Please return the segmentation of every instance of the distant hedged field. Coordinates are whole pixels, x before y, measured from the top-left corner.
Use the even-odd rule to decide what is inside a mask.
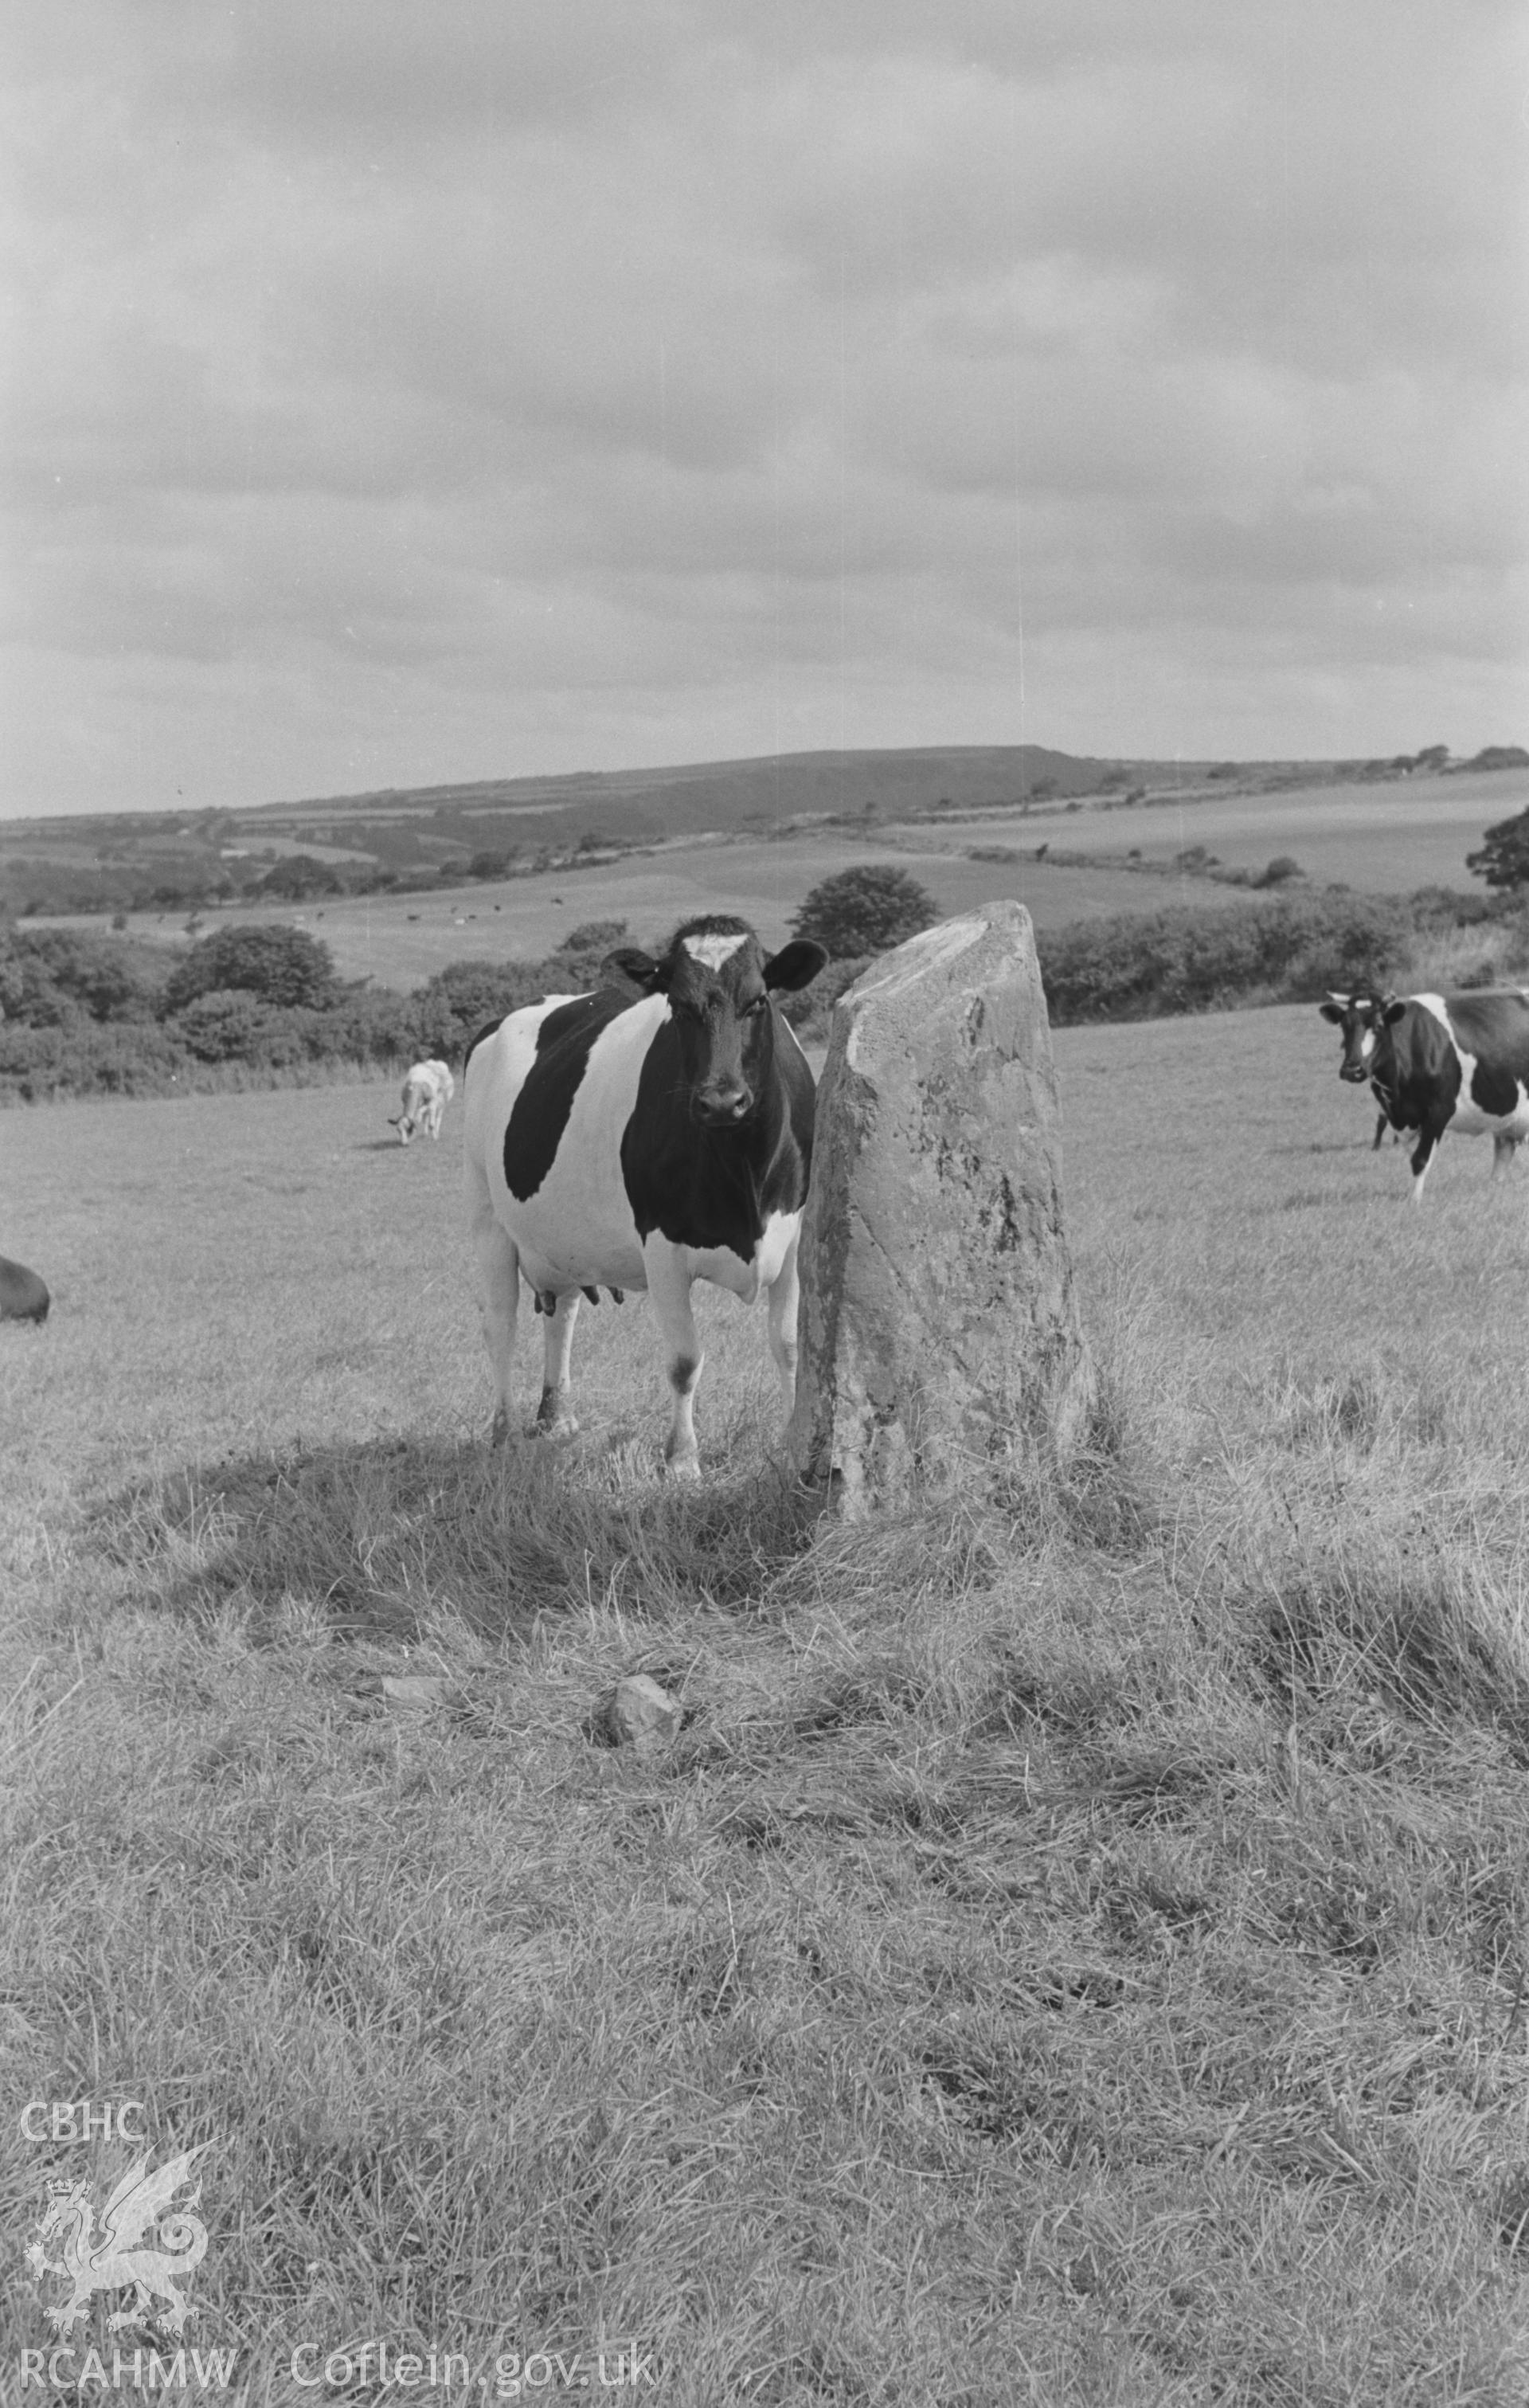
[[[228,924],[168,959],[164,948],[112,935],[0,924],[0,1101],[36,1101],[97,1095],[144,1096],[333,1080],[435,1056],[455,1061],[482,1025],[550,991],[579,992],[595,983],[602,956],[627,933],[622,923],[594,923],[576,930],[555,953],[539,961],[452,962],[410,994],[337,979],[328,946],[298,927]],[[1220,910],[1189,905],[1092,920],[1036,936],[1051,1024],[1063,1025],[1309,1000],[1362,979],[1378,984],[1479,986],[1511,981],[1529,972],[1529,909],[1515,892],[1486,897],[1436,886],[1404,897],[1287,889]],[[807,1039],[824,1037],[832,1004],[873,957],[865,952],[836,958],[810,987],[782,1004]]]

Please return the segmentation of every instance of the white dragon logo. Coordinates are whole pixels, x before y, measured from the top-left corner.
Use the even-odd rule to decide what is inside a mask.
[[[100,2233],[94,2233],[95,2208],[85,2181],[51,2181],[38,2238],[26,2251],[26,2260],[39,2281],[47,2274],[63,2275],[73,2286],[63,2305],[45,2309],[57,2332],[64,2336],[88,2313],[93,2293],[136,2286],[134,2303],[107,2318],[108,2331],[158,2321],[168,2334],[180,2335],[191,2309],[176,2284],[193,2273],[208,2248],[206,2226],[191,2211],[201,2200],[200,2183],[176,2213],[166,2213],[201,2149],[179,2155],[150,2172],[149,2150],[118,2180],[102,2212]],[[46,2247],[55,2236],[62,2236],[62,2256],[50,2259]],[[162,2248],[138,2245],[156,2225]],[[168,2304],[155,2312],[155,2297]]]

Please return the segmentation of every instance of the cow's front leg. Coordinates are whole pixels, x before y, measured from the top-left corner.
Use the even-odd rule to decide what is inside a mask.
[[[665,1444],[665,1459],[675,1477],[693,1481],[699,1478],[698,1446],[693,1418],[693,1398],[705,1359],[691,1306],[692,1277],[679,1249],[655,1232],[643,1243],[647,1283],[664,1340],[667,1374],[674,1400],[673,1419]]]
[[[491,1435],[493,1443],[507,1440],[510,1425],[512,1368],[520,1281],[519,1251],[495,1217],[485,1182],[469,1181],[471,1237],[480,1272],[482,1324],[498,1400]]]
[[[767,1290],[767,1324],[769,1347],[782,1383],[784,1409],[788,1421],[794,1407],[798,1356],[797,1331],[799,1303],[798,1233],[793,1235],[779,1273]]]
[[[1515,1152],[1521,1140],[1517,1135],[1507,1131],[1493,1133],[1493,1158],[1490,1176],[1495,1177],[1499,1170],[1510,1168]]]
[[[1427,1173],[1443,1133],[1442,1129],[1425,1125],[1420,1130],[1419,1142],[1410,1158],[1413,1183],[1411,1192],[1413,1204],[1421,1204]]]
[[[563,1439],[575,1435],[579,1426],[572,1411],[569,1369],[573,1334],[580,1301],[579,1292],[576,1289],[559,1294],[553,1311],[547,1315],[544,1337],[544,1385],[530,1435]]]

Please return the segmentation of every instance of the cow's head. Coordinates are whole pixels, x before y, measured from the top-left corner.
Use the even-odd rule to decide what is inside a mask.
[[[796,939],[767,959],[748,924],[729,915],[707,915],[683,924],[657,960],[636,947],[623,947],[606,958],[601,970],[644,995],[663,994],[668,1000],[693,1119],[712,1128],[745,1123],[753,1111],[774,1058],[775,1019],[770,995],[804,988],[829,959],[824,948],[809,940]]]
[[[1351,1083],[1362,1083],[1375,1076],[1375,1056],[1382,1030],[1400,1016],[1406,1005],[1362,986],[1347,996],[1334,993],[1319,1007],[1322,1017],[1339,1028],[1345,1041],[1339,1077]]]

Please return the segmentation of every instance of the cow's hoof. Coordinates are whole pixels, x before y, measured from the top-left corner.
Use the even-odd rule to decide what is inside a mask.
[[[495,1414],[491,1425],[489,1442],[492,1448],[507,1444],[509,1434],[509,1426],[507,1412],[501,1408]]]
[[[538,1416],[527,1427],[526,1436],[531,1439],[552,1440],[567,1440],[578,1435],[579,1425],[576,1417],[567,1412],[544,1419]]]
[[[670,1459],[667,1465],[669,1478],[689,1484],[698,1484],[701,1477],[699,1460],[695,1455],[685,1455]]]

